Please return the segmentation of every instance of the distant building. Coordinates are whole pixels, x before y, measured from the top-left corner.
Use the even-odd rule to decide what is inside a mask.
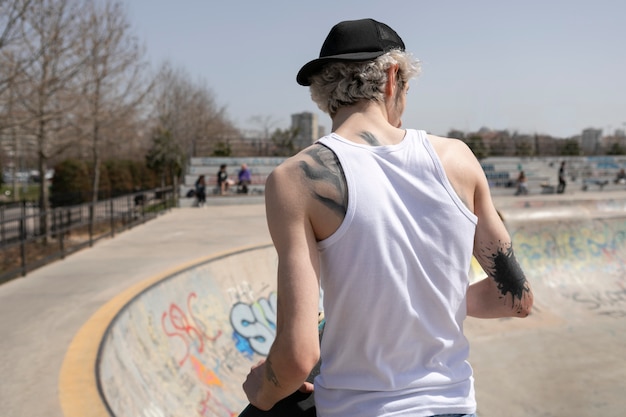
[[[581,148],[584,154],[591,155],[595,154],[599,147],[600,141],[602,134],[602,130],[600,129],[590,128],[583,130],[581,138]]]
[[[302,149],[309,146],[319,138],[319,129],[317,115],[309,112],[303,112],[291,115],[292,122],[291,126],[293,129],[297,129],[298,133],[294,142],[294,146],[298,149]]]

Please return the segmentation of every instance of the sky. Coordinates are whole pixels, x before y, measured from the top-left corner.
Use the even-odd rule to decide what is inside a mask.
[[[289,127],[292,113],[317,112],[320,124],[330,130],[330,119],[311,101],[308,88],[297,85],[295,76],[303,64],[318,57],[321,46],[331,27],[340,21],[370,17],[388,24],[402,37],[408,51],[421,61],[422,74],[411,83],[403,126],[445,136],[449,130],[476,131],[483,127],[527,134],[547,134],[556,137],[572,137],[587,128],[603,129],[605,135],[626,126],[626,0],[534,0],[518,1],[496,0],[319,0],[315,1],[279,0],[248,1],[238,0],[126,0],[128,17],[135,34],[145,46],[147,58],[155,68],[166,61],[189,74],[195,82],[204,83],[235,126],[244,129],[264,128],[256,119],[265,120],[271,129]]]

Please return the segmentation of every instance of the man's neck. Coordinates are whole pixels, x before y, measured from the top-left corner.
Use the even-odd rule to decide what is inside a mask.
[[[387,145],[399,143],[404,136],[404,130],[396,128],[389,123],[384,106],[378,103],[372,102],[360,102],[352,106],[341,108],[332,119],[332,131],[346,139],[359,143],[374,145],[371,140],[365,140],[363,137],[376,138],[377,142],[376,145]]]
[[[343,127],[348,126],[356,122],[357,124],[370,123],[377,124],[386,122],[386,116],[384,113],[384,107],[377,103],[363,100],[351,106],[341,107],[332,119],[332,132],[337,131]]]

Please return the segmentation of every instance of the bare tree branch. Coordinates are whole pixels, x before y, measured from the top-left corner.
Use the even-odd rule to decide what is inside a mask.
[[[147,65],[143,57],[143,52],[136,38],[132,36],[131,28],[121,3],[115,0],[106,0],[101,3],[89,3],[81,22],[79,42],[79,55],[86,57],[86,65],[78,77],[82,113],[76,113],[78,122],[74,124],[84,137],[89,139],[94,172],[92,180],[93,200],[97,200],[99,192],[100,168],[102,157],[102,150],[106,138],[103,134],[106,128],[111,127],[130,112],[134,111],[151,89],[151,85],[144,76]]]
[[[71,94],[72,84],[86,59],[77,54],[78,19],[81,14],[82,3],[77,0],[32,0],[22,15],[23,24],[21,26],[22,38],[20,44],[23,56],[34,57],[29,65],[22,67],[20,73],[20,86],[16,89],[17,103],[30,123],[21,127],[25,132],[35,138],[40,178],[44,181],[50,156],[67,145],[61,132],[68,127],[64,120],[66,114],[78,104]],[[42,186],[40,190],[40,203],[42,211],[46,211],[48,207],[48,187]],[[41,219],[42,232],[47,234],[47,219]]]

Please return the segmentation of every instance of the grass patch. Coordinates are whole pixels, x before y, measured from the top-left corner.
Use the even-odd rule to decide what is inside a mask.
[[[39,197],[40,185],[38,184],[18,184],[17,189],[18,196],[17,197],[17,201],[13,193],[13,188],[11,184],[4,184],[0,186],[0,195],[1,201],[8,202],[20,201],[24,200],[31,201],[38,201]]]

